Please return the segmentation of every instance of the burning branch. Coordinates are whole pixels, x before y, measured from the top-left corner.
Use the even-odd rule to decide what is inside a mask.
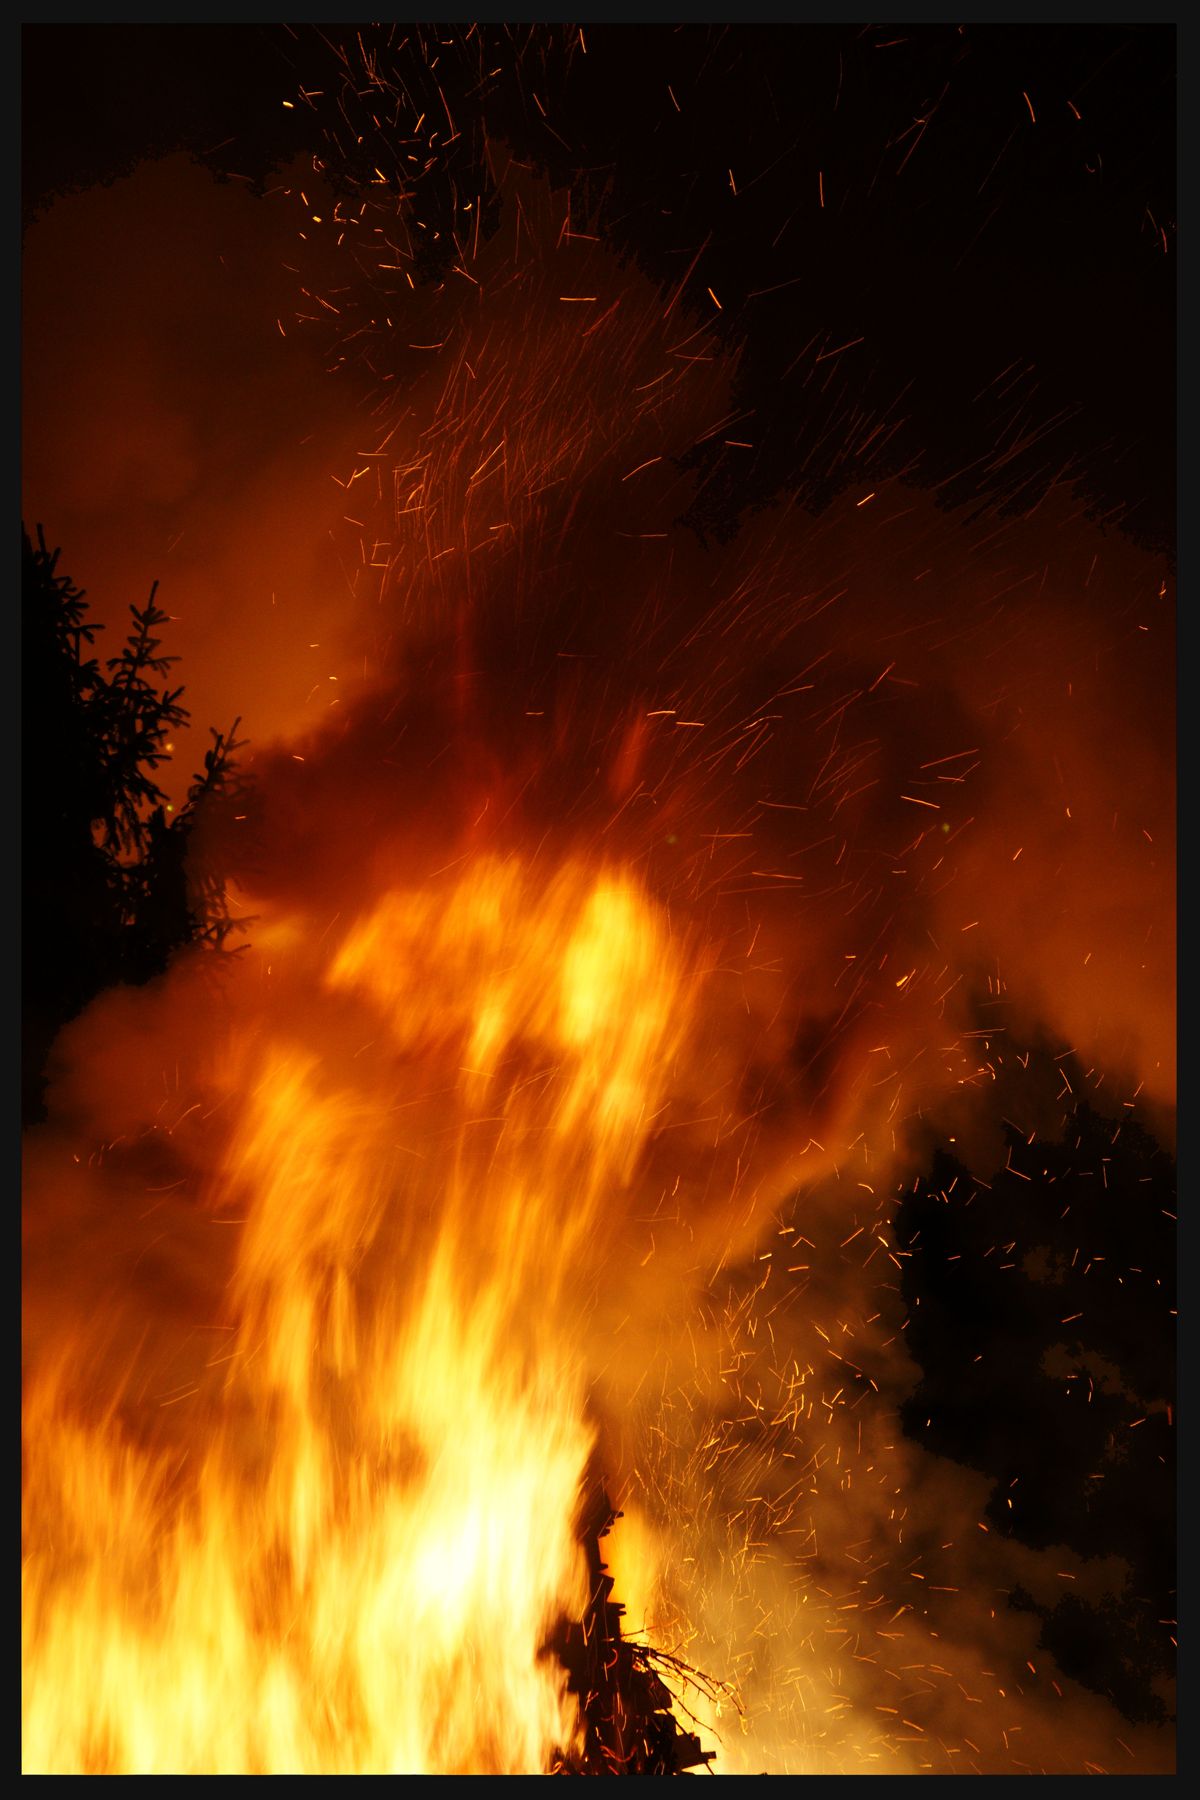
[[[581,1620],[564,1626],[553,1648],[568,1672],[568,1686],[578,1699],[583,1727],[582,1749],[573,1756],[563,1756],[553,1771],[562,1774],[678,1775],[709,1766],[717,1753],[702,1748],[699,1737],[681,1728],[672,1712],[675,1704],[699,1723],[657,1673],[660,1668],[669,1669],[711,1695],[731,1691],[668,1653],[629,1641],[622,1632],[623,1605],[611,1599],[614,1583],[601,1554],[601,1543],[620,1514],[613,1509],[602,1484],[596,1484],[579,1526],[588,1564],[589,1601]]]

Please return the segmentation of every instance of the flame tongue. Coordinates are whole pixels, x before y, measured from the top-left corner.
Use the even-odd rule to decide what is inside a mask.
[[[576,1701],[546,1643],[558,1618],[581,1615],[588,1581],[573,1526],[592,1448],[581,1359],[582,1246],[627,1187],[683,1026],[683,967],[656,912],[629,879],[569,868],[547,885],[513,863],[476,866],[448,893],[388,893],[333,952],[299,1025],[267,1014],[224,1064],[226,1146],[212,1185],[213,1224],[239,1231],[223,1331],[189,1332],[195,1376],[178,1394],[161,1392],[161,1367],[135,1357],[105,1399],[84,1402],[78,1370],[91,1359],[82,1338],[31,1377],[27,1417],[25,1760],[30,1771],[537,1773],[580,1740]],[[336,1053],[338,1007],[370,1022],[362,1054]]]

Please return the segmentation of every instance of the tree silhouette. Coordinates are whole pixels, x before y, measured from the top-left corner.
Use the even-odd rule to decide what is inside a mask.
[[[58,551],[49,552],[40,526],[35,545],[23,530],[22,579],[22,647],[25,744],[22,773],[23,931],[23,1119],[28,1123],[42,1115],[45,1061],[56,1032],[106,986],[119,982],[141,983],[164,970],[173,952],[190,943],[223,947],[231,930],[223,873],[211,852],[195,856],[197,824],[243,794],[236,729],[218,733],[176,816],[156,775],[173,750],[170,736],[190,718],[168,676],[177,658],[162,653],[160,634],[170,617],[158,606],[156,582],[144,607],[131,606],[132,626],[119,652],[104,664],[93,652],[102,625],[90,619],[84,592],[58,571]]]
[[[910,1310],[907,1340],[923,1374],[904,1410],[905,1430],[932,1450],[986,1473],[994,1483],[986,1514],[989,1528],[1040,1549],[1063,1544],[1085,1559],[1114,1558],[1128,1571],[1123,1587],[1091,1606],[1071,1595],[1048,1607],[1016,1588],[1009,1604],[1042,1616],[1042,1640],[1065,1673],[1109,1697],[1130,1720],[1161,1720],[1172,1666],[1175,1613],[1174,1280],[1175,1171],[1172,1159],[1131,1115],[1112,1121],[1080,1103],[1069,1116],[1059,1143],[1031,1137],[1009,1124],[1006,1166],[983,1181],[942,1149],[928,1174],[905,1196],[895,1225],[905,1254],[903,1291]]]

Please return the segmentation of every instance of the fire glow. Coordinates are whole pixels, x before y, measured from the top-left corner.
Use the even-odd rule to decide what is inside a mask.
[[[253,625],[272,650],[272,740],[255,752],[249,810],[222,826],[249,945],[221,972],[189,952],[150,988],[106,993],[61,1035],[48,1117],[26,1148],[24,1768],[45,1773],[547,1773],[578,1764],[589,1720],[557,1646],[594,1597],[579,1521],[600,1473],[625,1513],[604,1545],[631,1638],[674,1659],[673,1698],[723,1772],[956,1772],[1110,1765],[1114,1718],[1149,1771],[1170,1752],[1053,1673],[1032,1624],[995,1598],[1020,1584],[1089,1578],[1084,1560],[1005,1548],[982,1523],[988,1484],[904,1438],[899,1411],[914,1385],[897,1214],[937,1132],[992,1153],[998,1092],[1040,1031],[1078,1047],[1079,1070],[1134,1069],[1150,1102],[1171,1104],[1171,787],[1143,738],[1155,692],[1160,561],[1098,533],[1065,489],[1004,530],[886,478],[841,496],[822,519],[782,501],[725,546],[703,546],[679,518],[701,484],[696,447],[753,448],[736,403],[737,354],[712,336],[703,270],[665,291],[618,260],[561,195],[491,147],[503,217],[481,241],[474,199],[447,283],[400,286],[416,227],[382,177],[350,201],[310,168],[273,193],[307,298],[279,335],[311,325],[314,294],[354,399],[337,418],[313,518],[281,480],[279,553],[299,569],[307,533],[335,544],[350,598]],[[1069,647],[1099,593],[1144,636],[1093,668]],[[252,711],[222,651],[231,712]]]
[[[578,1725],[545,1642],[559,1618],[579,1615],[585,1596],[574,1519],[592,1445],[570,1305],[580,1250],[626,1189],[685,1020],[673,947],[651,905],[629,882],[570,870],[540,894],[520,867],[477,865],[446,891],[388,894],[331,955],[319,984],[331,1006],[352,1004],[373,1041],[331,1082],[320,1006],[301,1045],[269,1034],[227,1049],[219,1079],[229,1144],[207,1200],[216,1224],[241,1216],[228,1287],[229,1317],[194,1337],[192,1380],[157,1404],[186,1404],[190,1438],[183,1456],[138,1443],[122,1425],[123,1393],[99,1427],[73,1420],[67,1371],[44,1379],[29,1402],[26,1755],[32,1766],[56,1770],[503,1773],[541,1769],[573,1747]]]

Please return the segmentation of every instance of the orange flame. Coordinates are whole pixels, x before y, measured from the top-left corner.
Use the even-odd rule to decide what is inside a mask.
[[[34,1372],[26,1415],[25,1768],[44,1772],[541,1772],[576,1738],[575,1704],[544,1644],[558,1617],[581,1611],[583,1572],[572,1524],[593,1440],[580,1366],[578,1248],[627,1187],[684,1023],[687,965],[660,916],[628,877],[569,868],[544,888],[517,863],[481,864],[441,895],[389,892],[327,958],[325,1003],[355,1006],[372,1021],[373,1048],[334,1065],[280,1032],[246,1033],[219,1078],[234,1119],[207,1201],[242,1222],[215,1350],[178,1395],[143,1405],[159,1369],[136,1356],[98,1416],[82,1411],[76,1357]]]

